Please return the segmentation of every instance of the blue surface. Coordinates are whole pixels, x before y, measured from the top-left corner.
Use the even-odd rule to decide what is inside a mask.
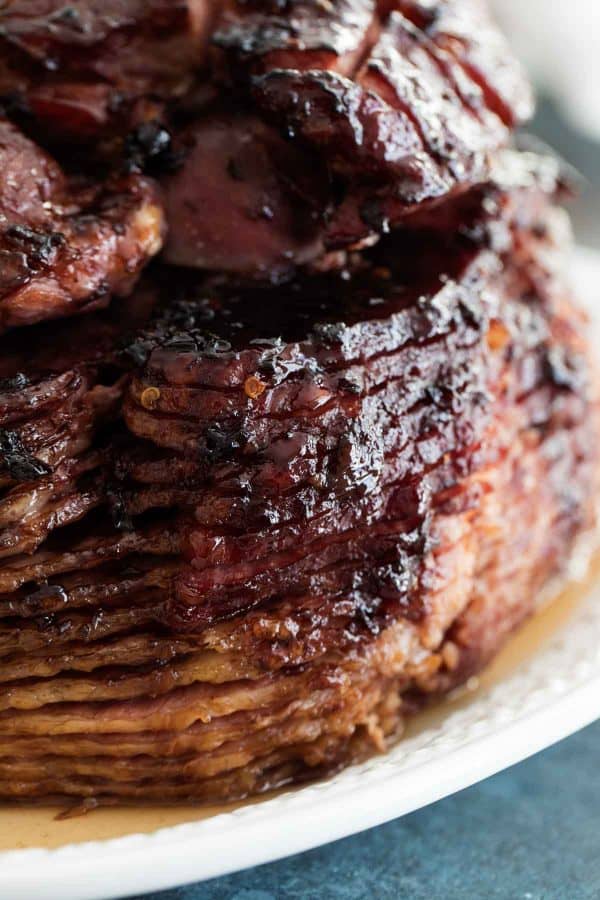
[[[549,750],[480,784],[395,822],[286,860],[194,886],[151,895],[151,900],[317,900],[480,900],[598,900],[600,896],[600,778],[599,769],[600,722]]]

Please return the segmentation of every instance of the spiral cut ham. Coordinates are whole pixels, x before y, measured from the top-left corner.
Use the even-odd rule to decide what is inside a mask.
[[[586,325],[559,273],[566,222],[553,203],[559,180],[555,164],[508,150],[485,183],[461,196],[440,218],[426,213],[364,252],[349,254],[343,266],[267,286],[158,265],[130,297],[91,315],[4,337],[0,391],[0,798],[94,802],[221,801],[318,776],[386,747],[414,709],[477,673],[514,629],[533,611],[538,592],[564,570],[579,537],[594,526],[600,463],[600,409]],[[339,50],[353,66],[356,42],[346,41]]]
[[[171,225],[165,258],[178,265],[248,273],[263,278],[282,277],[298,266],[320,259],[326,253],[371,242],[427,206],[436,205],[487,179],[494,153],[509,142],[512,128],[532,115],[531,93],[525,77],[480,0],[383,0],[343,0],[333,3],[292,0],[288,3],[226,3],[212,35],[211,81],[221,89],[200,107],[181,138],[187,152],[180,170],[165,179],[167,209]]]
[[[79,0],[0,1],[0,800],[92,806],[105,803],[231,800],[322,775],[389,746],[408,715],[476,674],[535,607],[540,592],[565,573],[578,542],[595,528],[600,481],[600,394],[587,324],[561,274],[569,222],[558,206],[571,180],[556,160],[514,149],[512,131],[532,114],[530,87],[481,0]]]

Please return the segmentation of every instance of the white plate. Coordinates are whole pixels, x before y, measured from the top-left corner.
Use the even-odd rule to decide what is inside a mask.
[[[468,786],[544,748],[600,717],[600,565],[584,583],[541,612],[512,642],[473,691],[414,721],[406,738],[388,754],[349,769],[330,780],[239,807],[206,812],[187,808],[166,809],[100,810],[78,819],[55,821],[53,809],[0,809],[0,848],[25,847],[0,852],[0,897],[15,900],[101,900],[161,889],[220,875],[302,851],[398,817]],[[600,257],[586,250],[577,254],[576,277],[582,293],[595,305],[600,278]]]

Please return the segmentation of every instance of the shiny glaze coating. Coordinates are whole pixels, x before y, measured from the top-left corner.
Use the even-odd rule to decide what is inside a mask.
[[[103,182],[70,180],[56,162],[7,121],[0,118],[0,166],[2,173],[0,188],[0,332],[12,327],[70,315],[107,305],[113,296],[127,294],[135,283],[142,268],[161,248],[166,227],[157,186],[140,175],[118,176]]]
[[[533,178],[530,158],[511,189],[493,183],[461,209],[462,233],[442,233],[422,222],[420,231],[395,235],[337,269],[266,289],[169,269],[154,270],[132,300],[79,321],[52,324],[52,344],[29,365],[26,339],[4,349],[0,402],[3,434],[11,432],[0,512],[0,796],[27,800],[57,795],[86,802],[225,799],[321,774],[386,744],[404,716],[432,694],[447,690],[477,670],[531,609],[536,591],[562,568],[578,535],[593,524],[598,442],[597,392],[585,338],[585,326],[553,268],[562,239],[560,216],[548,207],[548,179]],[[86,350],[85,324],[99,339]]]

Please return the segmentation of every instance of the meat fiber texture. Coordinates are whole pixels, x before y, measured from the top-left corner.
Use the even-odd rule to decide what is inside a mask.
[[[477,672],[534,607],[538,591],[564,570],[579,536],[593,527],[600,465],[597,383],[584,321],[559,273],[565,236],[563,215],[551,205],[557,177],[551,164],[509,152],[496,179],[460,200],[460,229],[441,230],[424,219],[419,228],[400,230],[333,271],[305,274],[283,285],[243,286],[226,278],[157,266],[130,297],[87,317],[22,330],[3,338],[0,407],[3,490],[0,505],[0,797],[25,801],[67,798],[71,802],[212,801],[236,798],[321,775],[388,745],[411,710]]]
[[[228,3],[218,16],[212,36],[207,79],[213,90],[202,91],[192,108],[191,122],[179,137],[186,149],[182,167],[165,181],[167,208],[171,226],[165,257],[174,264],[250,273],[265,278],[285,275],[292,267],[323,258],[323,254],[370,242],[425,206],[431,207],[488,178],[493,153],[509,142],[512,128],[529,118],[532,110],[531,90],[521,69],[480,0],[455,0],[376,2],[372,0],[342,0],[333,4],[295,0],[287,3]]]

